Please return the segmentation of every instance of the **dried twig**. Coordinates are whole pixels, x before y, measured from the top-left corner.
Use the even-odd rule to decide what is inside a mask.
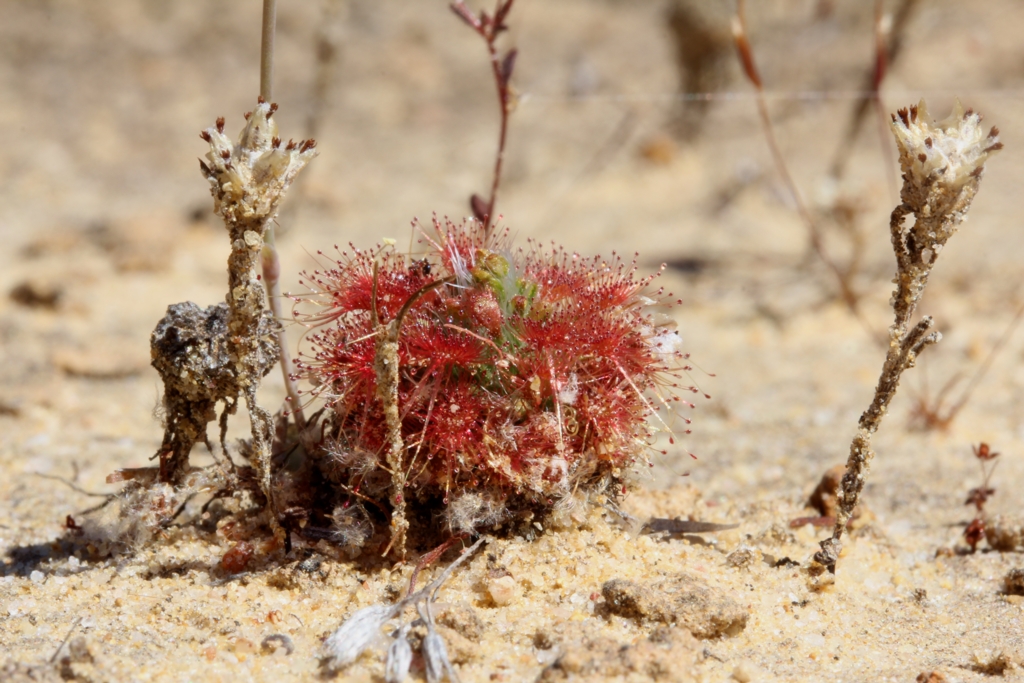
[[[285,320],[281,305],[282,295],[280,287],[280,262],[276,246],[275,229],[271,225],[265,234],[263,247],[261,253],[261,266],[264,285],[266,289],[268,304],[275,320],[279,322]],[[275,333],[279,349],[279,361],[286,389],[289,407],[288,412],[294,419],[296,426],[300,433],[306,428],[307,424],[296,384],[293,375],[294,369],[284,327],[280,326]]]
[[[843,176],[846,163],[850,159],[849,149],[858,136],[869,108],[874,107],[879,127],[879,140],[891,188],[897,183],[889,159],[890,150],[888,139],[885,111],[880,92],[884,79],[902,53],[905,33],[919,0],[901,0],[893,14],[884,13],[883,0],[876,0],[874,19],[874,57],[872,65],[865,73],[863,90],[868,94],[856,101],[850,114],[847,130],[832,162],[830,173],[835,179]]]
[[[745,0],[738,0],[736,12],[733,17],[732,27],[734,40],[744,73],[755,89],[757,107],[764,135],[776,167],[794,202],[798,212],[807,227],[811,247],[815,253],[833,275],[839,288],[842,300],[856,317],[864,323],[859,307],[859,295],[854,291],[850,282],[849,272],[844,272],[827,251],[818,225],[804,201],[791,175],[777,142],[768,109],[762,82],[749,41],[745,15]]]
[[[49,660],[50,665],[56,662],[57,658],[64,647],[69,641],[71,636],[84,617],[78,617],[69,628],[57,649]]]
[[[375,604],[356,611],[324,641],[324,666],[331,671],[336,671],[353,663],[365,651],[381,638],[381,630],[388,622],[401,616],[407,607],[416,607],[422,618],[400,626],[392,633],[393,640],[388,649],[386,668],[386,681],[405,681],[413,654],[406,637],[411,626],[422,623],[428,632],[423,644],[423,653],[427,670],[428,681],[440,681],[445,674],[453,681],[457,680],[448,658],[444,644],[434,625],[432,607],[437,597],[437,592],[458,566],[465,562],[486,542],[486,538],[480,538],[428,585],[390,605]]]
[[[76,492],[91,497],[110,498],[116,496],[116,494],[97,492],[93,492],[83,489],[71,481],[63,477],[37,472],[31,472],[32,475],[43,478],[58,481],[64,484]]]
[[[1004,349],[1024,315],[1024,304],[1022,304],[1000,337],[965,386],[958,397],[948,408],[944,410],[945,397],[961,377],[959,373],[949,380],[936,395],[934,403],[930,401],[927,391],[919,398],[911,417],[911,425],[926,430],[934,429],[945,430],[949,427],[970,399],[974,391],[981,382],[999,353]]]
[[[408,475],[405,459],[406,448],[402,435],[402,422],[400,417],[398,401],[399,375],[399,336],[403,320],[413,304],[424,294],[452,281],[451,278],[440,279],[426,285],[408,299],[394,319],[386,323],[378,318],[377,291],[379,276],[378,264],[375,263],[371,304],[371,316],[376,332],[374,367],[377,383],[377,399],[381,404],[387,428],[387,448],[386,461],[392,477],[391,495],[394,507],[391,517],[392,537],[383,554],[387,555],[393,547],[399,556],[404,556],[406,535],[409,525],[405,512],[406,504],[404,491]]]
[[[950,118],[940,122],[930,120],[922,100],[919,106],[901,110],[892,117],[892,127],[899,150],[904,182],[901,192],[902,203],[893,210],[890,223],[891,238],[897,261],[896,288],[892,300],[895,317],[889,332],[889,347],[872,403],[860,418],[858,432],[851,445],[832,536],[821,543],[821,549],[814,557],[816,568],[834,573],[841,547],[840,541],[865,483],[865,476],[874,453],[871,447],[871,436],[878,428],[896,392],[903,372],[914,365],[919,354],[925,347],[941,340],[941,334],[931,330],[933,320],[928,315],[912,326],[911,321],[938,255],[964,218],[976,193],[987,158],[1002,147],[995,127],[986,135],[980,126],[981,117],[970,110],[964,113],[958,101]],[[912,214],[915,220],[912,225],[905,225],[905,219]]]

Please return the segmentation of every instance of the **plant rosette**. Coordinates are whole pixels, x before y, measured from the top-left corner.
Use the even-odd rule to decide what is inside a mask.
[[[301,274],[308,293],[297,297],[296,319],[314,329],[308,337],[311,349],[299,360],[297,376],[313,385],[307,394],[322,399],[328,409],[322,471],[354,498],[371,501],[391,512],[411,501],[444,503],[450,532],[466,533],[536,509],[548,510],[597,493],[621,494],[635,466],[647,465],[658,430],[671,432],[666,415],[680,404],[693,407],[676,394],[697,389],[679,383],[689,368],[673,324],[657,308],[670,304],[663,290],[649,291],[657,274],[638,278],[636,260],[584,258],[556,247],[513,250],[507,231],[486,237],[477,220],[456,224],[434,218],[431,230],[419,229],[428,252],[421,260],[408,260],[388,244],[364,251],[353,247],[325,268]],[[396,376],[393,407],[381,386],[383,365]],[[389,408],[396,408],[397,421],[387,415]]]

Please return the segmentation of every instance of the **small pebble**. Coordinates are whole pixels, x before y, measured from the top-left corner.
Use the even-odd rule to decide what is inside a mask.
[[[756,666],[746,661],[742,661],[735,666],[732,674],[732,678],[740,683],[748,683],[760,679],[760,673]]]
[[[31,572],[29,579],[34,583],[40,583],[44,580],[45,576],[40,570],[35,570]]]
[[[507,575],[499,578],[491,579],[487,582],[487,590],[493,602],[498,606],[504,606],[508,605],[515,599],[517,591],[517,587],[514,577]]]
[[[260,646],[265,653],[271,652],[276,655],[281,654],[286,656],[292,654],[294,650],[294,645],[292,639],[288,636],[284,634],[271,634],[264,638]]]
[[[733,567],[738,568],[749,566],[756,558],[756,551],[752,548],[745,546],[730,553],[726,558],[727,564]]]

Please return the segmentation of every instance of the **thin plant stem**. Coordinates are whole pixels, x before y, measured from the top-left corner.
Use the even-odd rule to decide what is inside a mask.
[[[490,196],[488,203],[488,211],[485,221],[485,234],[489,235],[492,229],[493,221],[500,182],[506,143],[510,104],[510,100],[507,83],[503,83],[500,73],[501,67],[493,39],[488,41],[488,49],[501,107],[499,142],[494,166]]]
[[[879,127],[880,143],[891,192],[898,193],[898,180],[890,160],[892,148],[888,138],[886,111],[881,96],[882,83],[902,52],[905,33],[919,0],[900,0],[894,13],[884,13],[884,0],[876,0],[874,20],[875,46],[874,62],[864,75],[863,91],[867,94],[857,100],[851,111],[846,131],[835,154],[830,169],[830,175],[839,180],[844,174],[846,164],[850,157],[848,151],[858,136],[869,107],[873,105]],[[894,194],[893,203],[898,203],[898,197]]]
[[[944,415],[939,414],[945,395],[960,378],[959,374],[951,379],[938,394],[933,408],[923,404],[920,410],[921,418],[926,428],[936,427],[940,429],[947,429],[959,413],[969,401],[974,391],[987,373],[995,359],[1009,341],[1024,315],[1024,303],[1018,309],[1011,321],[962,391],[959,398],[951,405]]]
[[[280,262],[276,248],[274,227],[270,226],[267,231],[261,253],[263,278],[267,293],[268,304],[275,319],[280,323],[284,319],[281,307],[282,295],[280,287]],[[285,328],[281,326],[275,334],[280,349],[279,359],[289,403],[288,411],[294,418],[298,431],[303,431],[307,425],[297,387],[291,375],[292,365]]]
[[[281,305],[280,275],[281,269],[279,255],[276,247],[275,228],[273,224],[267,227],[261,252],[262,276],[267,293],[268,305],[275,318],[280,324],[283,320]],[[260,77],[260,95],[267,102],[272,102],[277,0],[264,0],[263,5]],[[288,348],[287,335],[283,326],[275,334],[279,348],[279,361],[290,407],[288,412],[294,417],[297,428],[300,432],[305,429],[306,423],[299,394],[292,376],[292,364]]]
[[[93,492],[85,490],[78,486],[73,482],[59,476],[36,472],[30,473],[38,477],[58,481],[64,484],[76,492],[86,496],[108,498],[112,497],[116,494]]]
[[[504,20],[512,8],[514,0],[497,0],[493,17],[484,12],[477,16],[465,5],[464,0],[457,0],[450,5],[453,12],[478,33],[486,42],[500,106],[500,125],[498,147],[495,159],[490,194],[486,203],[476,195],[471,196],[471,206],[477,218],[483,222],[485,235],[489,236],[493,228],[496,204],[501,178],[507,135],[509,116],[514,103],[514,95],[509,84],[516,57],[517,51],[513,49],[502,58],[499,54],[496,42],[499,34],[508,28],[504,25]]]
[[[268,102],[272,102],[274,62],[277,4],[277,0],[263,0],[261,55],[260,78],[260,95]]]
[[[56,662],[58,656],[70,639],[71,636],[79,625],[83,618],[84,617],[78,617],[69,628],[64,638],[54,653],[49,660],[50,665]]]
[[[893,204],[899,203],[898,192],[899,188],[894,166],[891,162],[892,147],[889,141],[888,124],[885,107],[881,97],[881,86],[897,56],[902,37],[902,31],[906,28],[907,9],[915,0],[903,1],[894,23],[891,15],[884,12],[884,0],[876,0],[874,11],[874,53],[872,63],[864,75],[863,96],[857,99],[850,114],[846,132],[833,159],[830,169],[830,175],[837,180],[843,177],[850,156],[848,151],[857,138],[869,108],[874,109],[880,149],[887,180],[888,190]]]
[[[859,297],[850,285],[848,277],[827,252],[818,226],[806,205],[792,177],[777,142],[774,129],[768,109],[762,81],[756,66],[753,53],[749,43],[745,17],[745,0],[739,0],[733,23],[733,34],[745,74],[754,87],[758,112],[764,135],[777,170],[793,200],[798,212],[807,228],[811,246],[816,254],[834,276],[840,290],[840,296],[852,313],[869,329],[859,309]]]
[[[875,51],[875,60],[871,75],[871,101],[874,108],[880,148],[887,179],[887,185],[893,205],[898,203],[898,183],[894,166],[891,162],[892,148],[889,135],[885,108],[881,98],[881,86],[887,73],[890,60],[888,40],[890,29],[888,18],[884,11],[884,0],[876,0],[874,17]]]
[[[456,543],[465,539],[467,535],[463,533],[453,536],[436,548],[422,556],[416,565],[410,579],[409,587],[407,591],[407,597],[414,594],[417,579],[420,572],[431,564],[436,561],[450,548]]]

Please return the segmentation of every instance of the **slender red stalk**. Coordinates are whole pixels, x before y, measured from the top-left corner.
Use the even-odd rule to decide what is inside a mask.
[[[472,28],[485,40],[498,96],[500,109],[500,123],[498,147],[495,160],[489,199],[485,202],[476,194],[472,195],[470,202],[475,217],[483,223],[485,235],[489,236],[493,228],[497,198],[500,185],[507,135],[508,121],[514,102],[514,96],[510,86],[510,80],[516,60],[517,50],[512,49],[501,58],[496,43],[499,34],[508,29],[504,22],[515,0],[497,0],[493,18],[484,11],[478,17],[465,5],[464,0],[457,0],[450,5],[453,12]]]

